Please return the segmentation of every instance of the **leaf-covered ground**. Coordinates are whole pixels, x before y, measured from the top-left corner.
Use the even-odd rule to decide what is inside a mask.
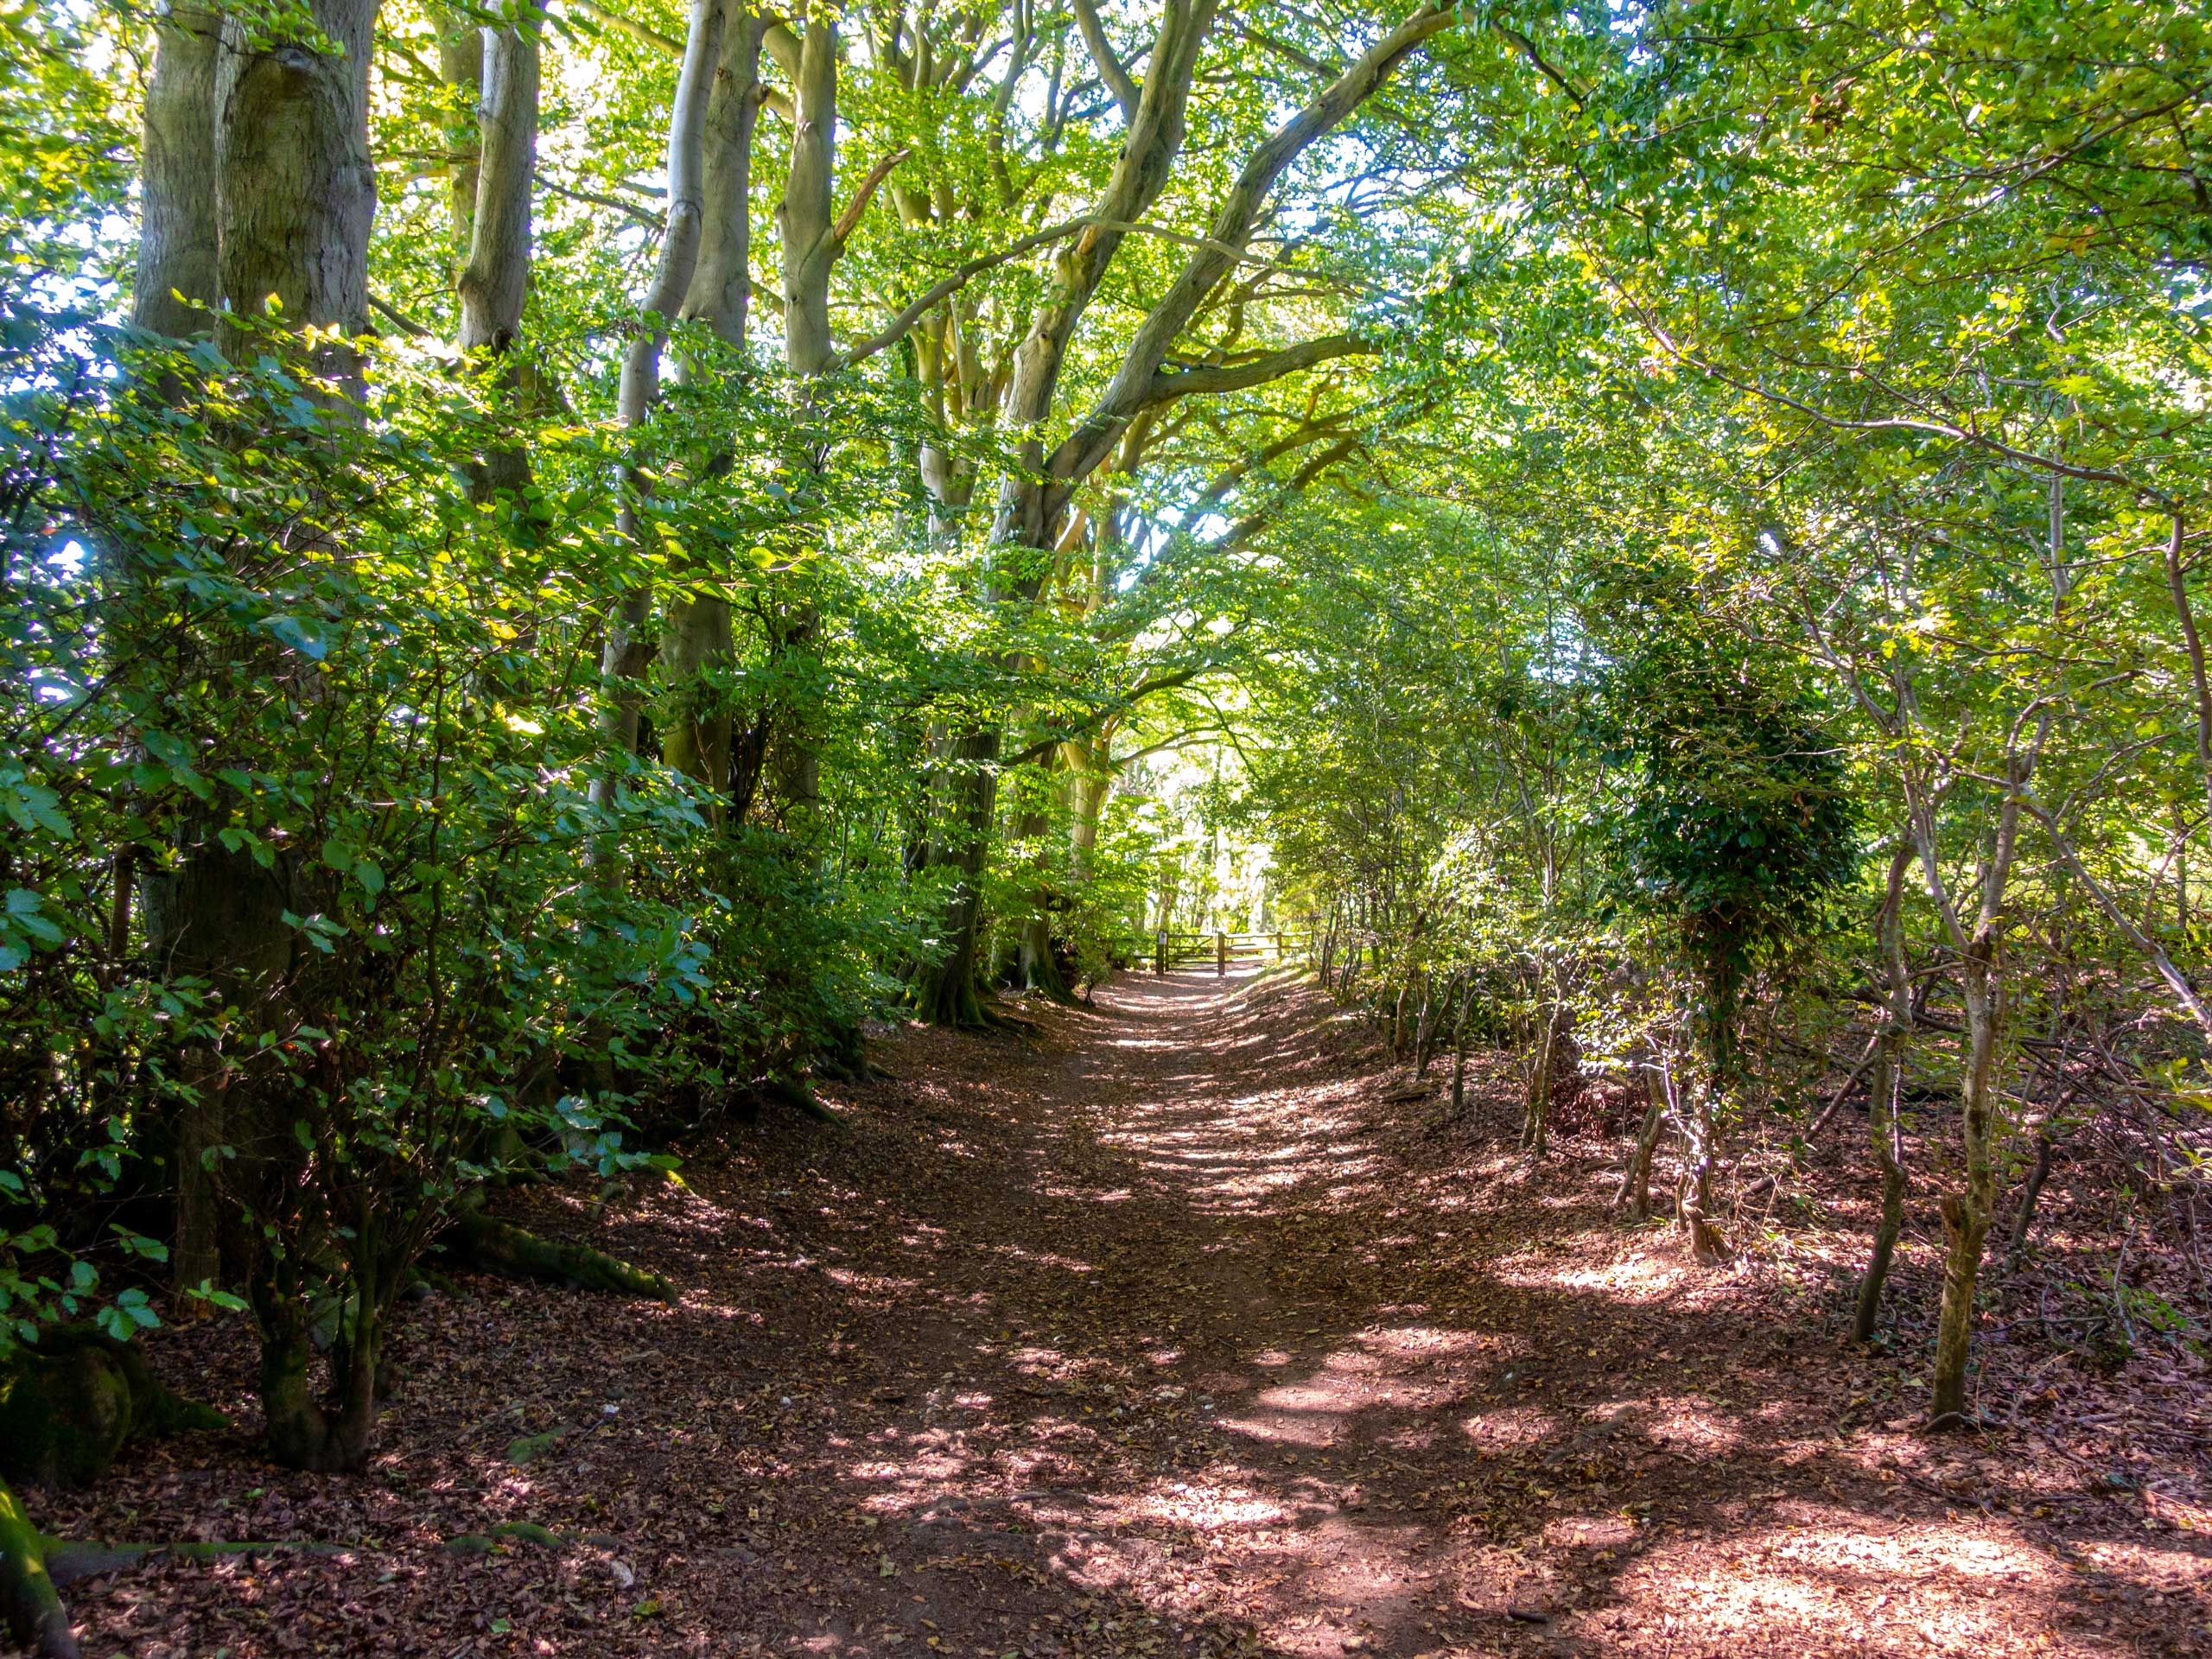
[[[901,1030],[876,1046],[890,1080],[834,1094],[851,1130],[772,1121],[691,1151],[686,1180],[599,1212],[549,1192],[518,1202],[517,1217],[660,1268],[686,1288],[674,1307],[474,1279],[409,1311],[381,1459],[366,1478],[302,1478],[258,1462],[246,1440],[202,1437],[137,1452],[93,1491],[40,1501],[48,1529],[83,1538],[321,1539],[346,1550],[148,1567],[78,1584],[69,1593],[90,1653],[538,1655],[1722,1655],[2135,1654],[2212,1652],[2202,1361],[2161,1349],[2106,1378],[2053,1351],[1991,1350],[1998,1431],[1929,1440],[1914,1431],[1910,1366],[1847,1351],[1817,1228],[1725,1273],[1691,1272],[1670,1236],[1606,1220],[1611,1138],[1574,1141],[1534,1170],[1509,1147],[1509,1081],[1485,1071],[1470,1120],[1456,1123],[1315,996],[1286,982],[1190,975],[1124,980],[1089,1011],[1029,1011],[1030,1039]],[[250,1424],[251,1348],[234,1327],[160,1336],[156,1366]],[[562,1535],[550,1546],[492,1533],[517,1521]]]

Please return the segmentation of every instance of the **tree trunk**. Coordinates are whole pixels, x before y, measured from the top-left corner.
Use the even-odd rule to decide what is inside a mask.
[[[1871,1343],[1878,1327],[1882,1294],[1903,1224],[1907,1183],[1899,1135],[1897,1093],[1900,1072],[1893,1064],[1881,1063],[1876,1067],[1870,1087],[1875,1090],[1871,1133],[1883,1176],[1880,1207],[1867,1265],[1858,1294],[1852,1336],[1855,1342]]]
[[[1677,1211],[1689,1236],[1693,1261],[1709,1266],[1727,1259],[1728,1247],[1713,1215],[1713,1178],[1719,1160],[1719,1120],[1723,1102],[1732,1097],[1738,1073],[1734,1038],[1740,976],[1732,957],[1724,952],[1708,981],[1705,1020],[1705,1074],[1689,1090],[1689,1111],[1681,1118],[1685,1144]]]
[[[1731,1252],[1713,1212],[1713,1178],[1720,1159],[1719,1139],[1723,1114],[1737,1102],[1740,1078],[1737,1028],[1740,1008],[1743,972],[1737,954],[1724,946],[1716,952],[1707,971],[1703,1014],[1707,1073],[1690,1091],[1690,1110],[1683,1124],[1687,1145],[1679,1210],[1689,1234],[1694,1261],[1709,1265],[1726,1260]]]
[[[375,1375],[386,1301],[380,1281],[381,1229],[365,1212],[349,1243],[351,1274],[346,1291],[351,1317],[341,1308],[340,1338],[332,1345],[328,1397],[318,1398],[313,1385],[313,1315],[295,1261],[268,1252],[249,1281],[249,1298],[260,1339],[259,1388],[270,1457],[286,1467],[317,1473],[357,1472],[365,1465],[371,1448],[376,1413]]]
[[[708,683],[707,676],[716,665],[728,663],[733,651],[731,613],[727,601],[716,597],[688,594],[672,601],[660,656],[671,687],[660,749],[663,761],[697,783],[709,799],[709,820],[718,824],[728,823],[734,728],[729,708],[721,693]]]
[[[143,212],[131,319],[137,327],[170,337],[186,338],[205,334],[210,325],[208,308],[219,296],[219,237],[216,198],[216,92],[222,26],[219,13],[174,5],[159,22],[154,71],[146,88],[140,185]]]
[[[793,97],[795,119],[785,192],[776,213],[782,238],[785,346],[787,368],[803,383],[825,373],[836,358],[830,313],[830,276],[842,247],[831,219],[836,154],[837,40],[835,20],[827,8],[816,7],[807,16]]]
[[[1453,1029],[1453,1067],[1450,1110],[1455,1119],[1463,1116],[1465,1109],[1465,1073],[1469,1037],[1469,1026],[1475,992],[1471,974],[1465,982],[1458,999]]]
[[[1077,1001],[1055,953],[1049,918],[1037,913],[1023,919],[1017,951],[1017,976],[1023,988],[1041,995],[1054,1002],[1071,1005]]]
[[[141,181],[142,220],[132,321],[149,332],[181,339],[207,333],[219,295],[216,99],[222,25],[218,13],[173,8],[158,24],[156,66],[146,92]],[[267,877],[246,855],[227,854],[212,839],[210,814],[188,802],[183,810],[178,861],[172,870],[145,869],[142,911],[156,973],[220,972],[242,944],[250,954],[264,948],[281,921],[282,900],[266,894]],[[169,1263],[172,1283],[181,1291],[221,1277],[217,1245],[218,1199],[203,1155],[222,1143],[224,1068],[219,1054],[196,1040],[180,1058],[180,1079],[189,1091],[168,1126],[177,1217]],[[225,898],[240,901],[247,911],[234,929],[226,924]]]
[[[1994,1153],[1997,1123],[1993,1071],[2000,1014],[1997,963],[1997,924],[1986,921],[1977,931],[1962,965],[1962,993],[1967,1027],[1967,1051],[1961,1085],[1962,1132],[1967,1166],[1961,1189],[1941,1202],[1948,1243],[1930,1394],[1930,1426],[1962,1421],[1967,1412],[1967,1375],[1974,1319],[1974,1301],[1985,1241],[1993,1218],[1996,1183]]]
[[[1113,781],[1110,774],[1098,766],[1098,756],[1090,744],[1071,742],[1063,747],[1069,767],[1070,836],[1072,874],[1077,883],[1087,883],[1091,876],[1100,822],[1104,803]]]
[[[1046,804],[1035,796],[1029,796],[1018,816],[1014,832],[1017,839],[1037,846],[1027,878],[1028,913],[1018,919],[1015,945],[1015,978],[1021,989],[1040,995],[1058,1004],[1073,1005],[1077,1000],[1054,952],[1049,908],[1052,899],[1049,869],[1041,848],[1052,822]],[[1053,758],[1049,755],[1037,764],[1049,766]]]
[[[1669,1080],[1662,1065],[1654,1057],[1639,1065],[1647,1096],[1647,1109],[1641,1123],[1622,1182],[1618,1202],[1630,1222],[1640,1224],[1649,1221],[1651,1214],[1650,1179],[1656,1147],[1669,1114]]]
[[[0,1619],[11,1640],[38,1659],[78,1659],[80,1649],[47,1566],[45,1541],[31,1522],[12,1489],[0,1480]]]
[[[2035,1159],[2022,1193],[2007,1248],[2006,1264],[2008,1271],[2016,1268],[2025,1252],[2040,1195],[2051,1171],[2055,1145],[2048,1122],[2037,1138]]]
[[[692,0],[682,63],[670,117],[665,161],[669,207],[654,279],[624,358],[618,391],[617,418],[626,429],[642,425],[658,397],[668,321],[677,315],[691,284],[703,232],[705,121],[726,20],[721,0]],[[655,651],[648,626],[653,600],[650,584],[640,581],[613,595],[602,652],[601,766],[590,788],[594,805],[608,807],[639,746],[643,711],[642,677]],[[642,484],[633,467],[626,467],[619,488],[617,532],[644,548],[646,534],[638,507]],[[613,847],[602,847],[595,855],[603,881],[616,881],[619,862]]]
[[[1565,1011],[1546,994],[1539,1002],[1538,1028],[1525,1098],[1522,1144],[1532,1157],[1541,1158],[1548,1151],[1548,1122],[1555,1061]]]
[[[1966,1035],[1961,1085],[1962,1145],[1966,1167],[1961,1189],[1941,1203],[1948,1244],[1934,1367],[1930,1381],[1930,1427],[1942,1427],[1965,1420],[1967,1368],[1974,1321],[1974,1295],[1996,1194],[1995,1143],[1999,1125],[1994,1068],[2003,1011],[1999,964],[2005,895],[2014,856],[2024,793],[2056,715],[2045,709],[2026,747],[2015,738],[2006,756],[2005,781],[1992,846],[1980,863],[1979,905],[1971,933],[1967,931],[1942,878],[1932,806],[1908,772],[1912,834],[1929,889],[1960,960]]]
[[[778,665],[778,677],[787,689],[772,712],[773,737],[769,753],[769,766],[779,798],[785,805],[812,804],[820,800],[820,754],[809,688],[817,683],[821,672],[819,613],[810,601],[790,606],[772,624],[771,650]]]
[[[481,159],[474,188],[467,257],[457,281],[460,348],[497,364],[496,383],[512,404],[523,385],[520,360],[514,349],[520,334],[531,261],[533,193],[539,99],[540,48],[535,25],[486,28],[481,31],[479,120]],[[517,499],[531,480],[528,454],[520,444],[493,445],[471,471],[472,496],[487,503],[504,493]]]
[[[721,29],[719,58],[702,119],[702,221],[697,251],[678,313],[683,320],[705,322],[721,343],[742,352],[747,343],[750,308],[750,201],[753,140],[763,90],[759,67],[767,19],[733,1]],[[673,692],[669,722],[662,741],[662,760],[697,783],[709,799],[709,821],[724,825],[741,821],[754,791],[749,782],[741,803],[734,773],[735,726],[725,694],[709,682],[733,659],[734,633],[729,602],[718,594],[693,592],[672,599],[660,653]],[[695,385],[708,370],[701,362],[685,356],[677,365],[680,381]],[[699,445],[702,468],[713,464],[716,435]]]
[[[1876,1062],[1869,1084],[1870,1138],[1883,1177],[1880,1208],[1867,1267],[1861,1281],[1854,1316],[1853,1340],[1871,1343],[1878,1325],[1882,1292],[1902,1226],[1907,1183],[1897,1109],[1905,1040],[1912,1020],[1910,975],[1904,950],[1901,912],[1904,883],[1913,850],[1910,840],[1902,838],[1893,854],[1878,931],[1889,988],[1884,1027],[1877,1039]]]
[[[307,0],[306,16],[338,52],[287,37],[251,44],[240,38],[223,52],[217,78],[219,270],[220,289],[231,315],[260,315],[274,302],[289,326],[328,327],[359,334],[367,325],[366,251],[376,206],[375,173],[368,146],[367,104],[377,0]],[[354,380],[353,354],[340,346],[326,353],[322,367],[343,384]],[[232,328],[231,338],[243,341],[246,331]]]
[[[1454,988],[1448,981],[1440,995],[1425,979],[1423,996],[1416,1025],[1415,1058],[1415,1078],[1424,1078],[1433,1055],[1435,1037],[1441,1012],[1451,1001]]]
[[[2212,810],[2212,671],[2208,671],[2205,651],[2196,622],[2189,594],[2183,554],[2186,539],[2183,515],[2177,511],[2172,513],[2171,532],[2165,550],[2164,569],[2190,671],[2195,713],[2194,731],[2200,782],[2209,810]]]
[[[733,2],[734,14],[724,22],[719,60],[704,114],[702,168],[704,213],[698,252],[680,314],[684,319],[705,321],[722,343],[742,349],[747,343],[751,283],[750,203],[753,142],[764,89],[759,69],[767,22],[764,14]]]
[[[282,861],[264,870],[246,850],[222,846],[223,806],[192,801],[180,809],[175,856],[168,868],[147,870],[143,881],[143,909],[149,950],[158,973],[205,981],[204,1015],[210,1020],[226,1009],[237,1010],[224,1038],[194,1035],[178,1058],[178,1081],[184,1087],[173,1122],[170,1146],[178,1207],[170,1259],[170,1282],[181,1293],[224,1280],[219,1242],[226,1201],[219,1192],[216,1170],[229,1136],[242,1057],[251,1057],[252,1034],[265,1025],[264,1005],[280,987],[291,962],[291,932],[282,918],[290,902]]]
[[[450,209],[459,256],[456,270],[467,264],[473,241],[480,163],[480,136],[478,125],[478,106],[480,100],[486,31],[462,9],[437,4],[430,11],[430,22],[438,43],[439,78],[446,100],[439,128],[446,152],[444,161]]]
[[[322,41],[278,38],[253,43],[228,36],[217,79],[219,277],[228,317],[243,319],[276,308],[285,326],[357,334],[366,327],[367,246],[377,201],[366,119],[377,0],[309,0],[305,11]],[[373,1414],[372,1386],[356,1377],[339,1378],[340,1390],[365,1382],[334,1414],[305,1400],[292,1351],[306,1336],[298,1284],[270,1278],[271,1246],[260,1244],[264,1262],[249,1276],[263,1341],[264,1401],[275,1454],[301,1468],[357,1469],[365,1458]],[[236,943],[221,946],[235,976],[271,982],[290,942],[281,911],[308,908],[283,857],[272,872],[208,854],[199,869],[188,868],[175,910],[176,934],[207,952],[227,927]],[[355,1239],[365,1333],[359,1347],[372,1366],[376,1306],[370,1241]],[[343,345],[321,347],[320,368],[347,391],[358,391],[358,358]],[[235,324],[224,330],[232,345],[251,351],[254,331]],[[256,1167],[251,1176],[266,1186],[276,1171]]]
[[[956,871],[956,880],[946,913],[944,957],[921,975],[918,1002],[924,1019],[940,1025],[973,1027],[987,1023],[976,988],[982,909],[981,884],[995,803],[999,734],[992,731],[969,734],[951,744],[952,769],[946,779],[946,820],[931,850],[930,863]]]
[[[1686,1139],[1679,1210],[1689,1235],[1693,1260],[1708,1266],[1726,1260],[1729,1252],[1726,1239],[1713,1215],[1713,1177],[1718,1158],[1714,1087],[1706,1079],[1692,1090],[1691,1109],[1683,1123]]]

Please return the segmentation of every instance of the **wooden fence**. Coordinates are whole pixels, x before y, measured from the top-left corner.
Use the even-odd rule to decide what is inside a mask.
[[[1154,973],[1163,975],[1173,968],[1211,962],[1217,976],[1225,976],[1230,963],[1282,963],[1302,957],[1311,942],[1311,934],[1303,931],[1283,930],[1268,931],[1211,932],[1160,931],[1147,943],[1149,950],[1133,950],[1129,955],[1141,958],[1148,954]]]

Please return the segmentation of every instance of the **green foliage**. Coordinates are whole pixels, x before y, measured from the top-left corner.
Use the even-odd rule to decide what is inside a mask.
[[[957,1015],[981,984],[1094,982],[1149,938],[1268,913],[1314,936],[1342,995],[1385,1010],[1430,996],[1501,1040],[1577,1024],[1593,1064],[1674,1065],[1699,1022],[1716,1072],[1732,1071],[1742,1004],[1790,1035],[1740,1059],[1752,1094],[1802,1096],[1855,1015],[1794,988],[1880,976],[1866,904],[1852,902],[1862,830],[1917,837],[1901,925],[1923,979],[1947,973],[2005,812],[2032,844],[1990,915],[2021,969],[2005,1005],[2044,1047],[2124,1059],[2184,1099],[2203,1045],[2159,1017],[2205,977],[2203,696],[2178,608],[2202,605],[2207,487],[2206,22],[2190,7],[2012,0],[1966,15],[1903,0],[1596,9],[1516,1],[1462,10],[1382,90],[1294,156],[1155,366],[1128,357],[1204,252],[1262,139],[1386,24],[1277,7],[1199,43],[1182,142],[1129,219],[1068,226],[1106,200],[1129,133],[1069,10],[997,3],[841,19],[831,367],[796,371],[781,315],[795,125],[772,112],[753,141],[746,329],[677,321],[645,413],[617,400],[671,204],[660,195],[682,8],[549,17],[521,348],[465,365],[452,353],[479,91],[459,67],[476,14],[397,0],[378,11],[367,283],[385,337],[345,341],[229,316],[189,343],[124,330],[143,13],[0,5],[0,1347],[87,1317],[118,1336],[150,1324],[182,1193],[204,1178],[233,1220],[203,1299],[353,1341],[441,1223],[511,1171],[658,1167],[724,1107],[859,1058],[858,1032],[950,962]],[[1093,465],[1033,489],[1127,376],[1146,399]],[[1125,61],[1144,62],[1151,15],[1108,10]],[[1064,345],[1035,409],[1011,403],[1021,366]],[[297,7],[238,13],[250,35],[306,32]],[[485,499],[488,456],[526,461],[527,486]],[[952,280],[896,340],[876,334],[904,304]],[[1051,315],[1096,255],[1079,315]]]
[[[1603,760],[1620,780],[1600,819],[1605,854],[1621,903],[1669,920],[1711,978],[1745,972],[1759,946],[1816,931],[1827,902],[1853,882],[1859,863],[1859,810],[1847,789],[1845,758],[1807,696],[1777,684],[1777,668],[1676,625],[1654,634],[1634,656],[1605,674],[1593,719]]]

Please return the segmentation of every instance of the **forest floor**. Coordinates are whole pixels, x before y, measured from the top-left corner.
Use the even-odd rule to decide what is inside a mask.
[[[1535,1166],[1511,1148],[1509,1073],[1484,1069],[1465,1122],[1380,1058],[1364,1030],[1288,980],[1191,974],[1122,980],[1091,1010],[1020,1009],[1027,1036],[970,1037],[903,1027],[874,1045],[889,1080],[827,1092],[849,1129],[769,1120],[690,1152],[683,1179],[597,1214],[552,1190],[522,1196],[516,1217],[658,1268],[684,1288],[669,1307],[474,1278],[409,1310],[380,1459],[365,1478],[303,1478],[257,1460],[245,1438],[198,1437],[138,1452],[91,1491],[40,1501],[48,1529],[81,1537],[315,1538],[351,1548],[111,1573],[68,1592],[90,1654],[772,1655],[1770,1656],[2212,1653],[2212,1522],[2203,1508],[2204,1363],[2170,1350],[2104,1393],[2063,1355],[2032,1354],[1985,1409],[2014,1426],[1931,1439],[1917,1432],[1910,1365],[1839,1341],[1841,1285],[1777,1247],[1726,1271],[1691,1270],[1673,1234],[1607,1219],[1616,1135],[1574,1139]],[[232,1324],[157,1336],[156,1368],[250,1422],[251,1345]],[[451,1541],[518,1520],[563,1534],[561,1546]]]

